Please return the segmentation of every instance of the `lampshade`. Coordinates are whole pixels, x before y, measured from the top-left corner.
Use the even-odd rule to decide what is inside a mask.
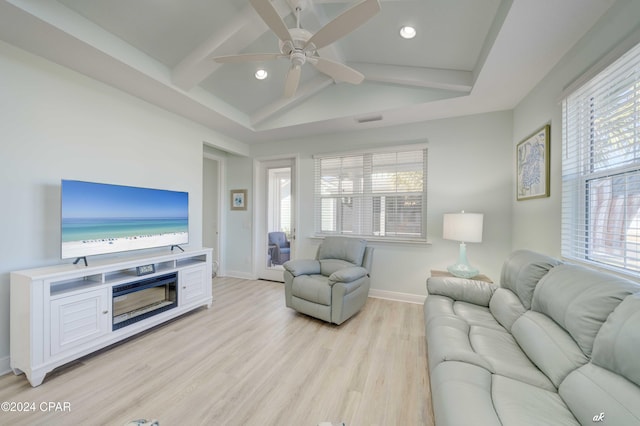
[[[482,242],[483,222],[483,214],[479,213],[464,213],[464,211],[460,213],[448,213],[444,214],[443,227],[443,239],[452,240],[462,242],[477,243]]]

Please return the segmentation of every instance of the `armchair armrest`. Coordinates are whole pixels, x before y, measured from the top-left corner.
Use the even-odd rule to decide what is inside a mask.
[[[351,282],[368,275],[368,271],[362,267],[352,266],[354,267],[349,267],[340,269],[336,271],[329,276],[329,281],[332,283],[340,282],[345,283]]]
[[[427,289],[429,294],[445,296],[449,297],[455,300],[467,302],[482,306],[488,306],[491,298],[497,288],[496,284],[477,280],[452,277],[430,277],[427,281]]]
[[[320,262],[314,259],[294,259],[296,260],[291,260],[284,263],[283,267],[294,276],[303,275],[307,275],[320,274]]]

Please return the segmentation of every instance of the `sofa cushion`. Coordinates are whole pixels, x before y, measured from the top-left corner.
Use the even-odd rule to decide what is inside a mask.
[[[584,366],[571,373],[562,383],[559,389],[559,394],[578,420],[584,425],[592,424],[621,425],[640,425],[640,388],[625,378],[590,362]],[[602,423],[593,420],[602,416]]]
[[[553,268],[536,286],[531,309],[544,314],[551,318],[568,332],[587,356],[591,355],[594,340],[600,328],[609,315],[626,296],[638,291],[638,285],[628,280],[579,266],[565,264]]]
[[[320,265],[320,273],[323,275],[328,277],[340,269],[349,268],[356,266],[355,264],[343,260],[337,259],[323,259],[319,261]]]
[[[556,392],[547,390],[495,374],[492,378],[492,398],[494,406],[500,420],[503,425],[531,426],[546,425],[563,426],[579,426],[580,424],[568,408],[566,404]]]
[[[542,254],[527,250],[517,250],[510,255],[505,262],[502,268],[500,286],[509,289],[519,297],[524,307],[530,309],[534,290],[539,280],[550,270],[561,263],[559,260]]]
[[[479,325],[491,328],[502,330],[503,328],[495,319],[486,307],[458,301],[446,296],[434,295],[429,295],[425,301],[424,308],[426,325],[433,317],[447,316],[458,317],[469,325]]]
[[[547,316],[534,311],[528,311],[515,322],[511,330],[515,338],[522,349],[538,368],[544,372],[557,388],[567,375],[572,371],[588,362],[588,358],[583,353],[580,348],[568,333]]]
[[[427,282],[427,290],[430,295],[444,295],[454,299],[471,303],[482,306],[488,306],[491,298],[496,288],[495,284],[476,280],[451,277],[446,277],[431,277]]]
[[[311,302],[327,306],[331,305],[331,288],[326,277],[319,275],[297,276],[292,285],[292,295],[298,298]]]
[[[491,299],[489,304],[490,310],[493,315],[500,324],[508,330],[511,330],[512,325],[520,316],[524,314],[527,310],[516,295],[512,291],[505,288],[498,288]]]
[[[285,270],[290,272],[293,276],[317,274],[320,274],[321,271],[320,264],[317,260],[313,259],[297,259],[295,260],[291,260],[284,263],[283,266]]]
[[[366,240],[342,237],[326,237],[319,247],[317,256],[318,260],[327,259],[341,259],[349,262],[356,266],[362,266],[363,259],[366,246]]]
[[[332,283],[338,282],[349,283],[362,278],[368,275],[368,271],[362,267],[350,266],[352,267],[343,268],[339,269],[332,273],[329,277],[329,281]]]
[[[434,412],[435,422],[438,425],[502,426],[493,406],[492,393],[492,374],[485,369],[468,363],[450,361],[439,364],[430,374],[432,400]]]
[[[491,315],[487,308],[453,300],[445,296],[429,295],[425,303],[425,319],[429,368],[433,369],[441,362],[454,360],[470,363],[492,372],[519,379],[531,384],[555,391],[555,386],[524,354],[514,339]]]
[[[455,315],[453,309],[453,301],[451,298],[444,296],[432,295],[428,295],[424,303],[423,308],[425,319],[425,326],[434,318],[442,316],[449,316],[454,317]]]
[[[490,372],[515,379],[531,385],[556,392],[556,387],[531,361],[522,350],[512,335],[505,330],[501,331],[482,327],[475,326],[470,328],[469,337],[473,350],[481,356],[490,366]]]
[[[453,304],[453,310],[455,315],[463,319],[471,326],[480,326],[504,331],[504,329],[495,319],[490,312],[488,308],[472,304],[471,303],[455,301]]]
[[[593,363],[625,377],[640,387],[640,292],[624,299],[618,306],[603,325],[597,335],[594,344],[592,359]]]
[[[425,331],[427,339],[429,343],[427,347],[429,369],[432,370],[439,364],[445,361],[460,361],[479,366],[488,370],[492,368],[488,361],[473,350],[469,337],[470,325],[460,318],[448,316],[443,316],[434,319],[427,324]]]

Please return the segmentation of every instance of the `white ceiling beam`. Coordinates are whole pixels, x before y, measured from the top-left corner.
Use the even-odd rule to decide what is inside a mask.
[[[448,90],[466,93],[470,93],[473,86],[473,74],[469,71],[439,69],[367,63],[349,62],[348,65],[365,75],[365,80],[370,81],[396,84],[406,86],[412,86]]]
[[[293,97],[289,98],[281,98],[259,110],[250,117],[250,121],[253,127],[259,124],[285,109],[292,107],[296,105],[334,83],[332,79],[322,74],[321,74],[309,82],[300,86]]]
[[[182,89],[188,91],[200,83],[222,65],[213,61],[211,57],[235,54],[240,52],[269,30],[268,28],[249,3],[244,9],[223,27],[218,30],[207,40],[187,55],[172,71],[172,83]],[[306,3],[302,12],[307,27],[321,29],[329,20],[311,3]],[[344,59],[342,54],[333,44],[319,50],[321,56],[341,63]],[[287,17],[292,11],[288,2],[273,2],[280,16]]]
[[[268,27],[261,19],[249,3],[246,7],[223,27],[219,29],[208,39],[188,54],[172,71],[172,83],[182,89],[188,91],[204,80],[222,64],[216,63],[212,58],[216,56],[230,55],[239,53],[261,36],[268,31]],[[277,2],[273,4],[281,16],[287,16],[291,11],[286,3]]]
[[[318,73],[318,76],[308,83],[298,88],[295,95],[291,98],[281,98],[264,107],[255,113],[250,117],[250,121],[254,127],[260,124],[277,114],[298,104],[334,83],[332,79],[322,73]],[[305,23],[305,28],[317,31],[329,22],[329,19],[321,10],[314,6],[319,1],[308,1],[301,4],[303,8],[301,13]],[[319,55],[325,58],[340,62],[344,62],[344,55],[333,43],[317,51]],[[340,0],[340,2],[345,2],[345,0]]]

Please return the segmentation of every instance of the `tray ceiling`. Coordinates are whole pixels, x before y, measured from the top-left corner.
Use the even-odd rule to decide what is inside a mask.
[[[287,59],[255,63],[219,64],[212,57],[245,53],[278,53],[278,40],[246,0],[190,0],[170,1],[146,0],[59,0],[55,1],[13,0],[0,2],[0,37],[8,42],[86,74],[241,141],[249,143],[372,126],[388,126],[436,118],[513,108],[613,3],[601,0],[438,0],[380,0],[381,11],[362,26],[317,52],[320,56],[347,64],[366,76],[361,85],[336,82],[307,63],[303,66],[300,87],[293,98],[283,98],[284,83],[289,64]],[[313,33],[357,2],[352,0],[302,0],[301,27]],[[297,26],[291,0],[273,0],[274,6],[290,28]],[[416,27],[417,36],[409,41],[401,38],[398,31],[404,24]],[[259,81],[253,76],[259,66],[269,73],[267,79]]]

